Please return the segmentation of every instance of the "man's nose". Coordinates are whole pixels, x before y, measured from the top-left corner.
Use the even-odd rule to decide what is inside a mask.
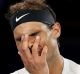
[[[29,41],[29,47],[32,47],[35,41],[35,38],[31,38],[30,36]]]
[[[29,42],[29,47],[31,48],[32,47],[34,43],[33,42]]]

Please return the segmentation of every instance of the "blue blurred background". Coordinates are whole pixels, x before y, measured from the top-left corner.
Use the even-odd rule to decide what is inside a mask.
[[[80,8],[80,4],[79,0],[53,0],[55,1],[51,0],[48,0],[48,4],[52,7],[55,12],[57,16],[57,22],[58,20],[61,24],[62,28],[62,33],[60,39],[60,48],[61,54],[65,57],[74,61],[75,61],[75,62],[80,64],[80,10],[79,12]],[[17,55],[17,51],[13,37],[12,30],[11,32],[10,26],[8,22],[5,18],[5,16],[4,16],[8,9],[8,8],[10,5],[20,1],[21,0],[0,0],[0,45],[1,43],[0,48],[0,69],[1,67],[0,72],[0,74],[9,74],[9,73],[14,71],[23,67],[23,65],[18,54]]]

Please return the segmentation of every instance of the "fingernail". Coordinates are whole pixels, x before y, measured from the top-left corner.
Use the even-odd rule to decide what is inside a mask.
[[[38,36],[36,37],[37,41],[40,37]]]

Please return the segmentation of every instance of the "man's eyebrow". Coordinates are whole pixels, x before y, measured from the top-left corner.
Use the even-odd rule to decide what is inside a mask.
[[[39,33],[40,33],[40,31],[36,31],[32,33],[28,36],[33,36]]]
[[[41,32],[42,31],[37,31],[33,32],[30,34],[29,35],[29,36],[33,36]],[[21,40],[21,36],[17,36],[19,37],[15,37],[15,41],[16,40],[20,41]]]

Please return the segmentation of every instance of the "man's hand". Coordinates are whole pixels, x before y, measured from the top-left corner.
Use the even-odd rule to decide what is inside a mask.
[[[19,55],[20,55],[24,65],[26,69],[27,70],[32,74],[49,74],[49,71],[46,59],[47,50],[47,46],[44,46],[42,51],[40,56],[39,54],[38,56],[38,46],[40,41],[40,37],[38,36],[37,36],[32,48],[32,55],[28,47],[29,43],[29,39],[28,35],[23,35],[25,36],[22,36],[21,40],[22,46],[20,50],[19,51]]]

